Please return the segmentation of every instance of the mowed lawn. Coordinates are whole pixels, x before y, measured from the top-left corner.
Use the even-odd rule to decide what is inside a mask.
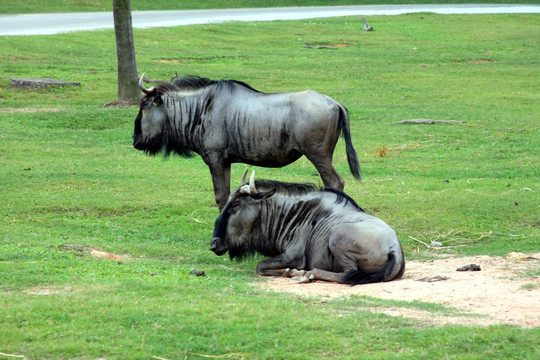
[[[429,326],[417,320],[370,313],[369,307],[391,303],[358,296],[330,300],[269,292],[255,285],[264,280],[253,272],[259,256],[238,262],[216,256],[208,249],[217,212],[209,171],[200,158],[148,157],[130,146],[137,107],[102,107],[117,98],[115,34],[113,30],[42,36],[0,38],[0,359],[192,359],[215,358],[258,359],[396,359],[536,359],[540,354],[538,344],[539,330],[504,326]],[[338,141],[333,164],[346,181],[346,190],[365,210],[382,218],[397,231],[408,259],[485,254],[502,256],[512,252],[539,252],[540,80],[540,15],[437,15],[425,13],[367,19],[376,31],[363,32],[360,17],[288,21],[215,24],[134,31],[138,70],[152,79],[169,79],[175,74],[241,80],[266,93],[313,89],[337,99],[350,110],[352,138],[362,167],[363,181],[357,182],[348,171],[343,140]],[[254,168],[259,178],[322,184],[312,163],[304,158],[282,169]],[[8,80],[14,77],[50,78],[80,82],[82,86],[39,90],[11,89]],[[452,310],[422,302],[395,302],[390,305],[440,312]],[[453,120],[454,124],[395,124],[410,119]],[[238,184],[247,165],[234,164],[231,183]],[[441,242],[444,249],[425,247],[433,241]],[[205,271],[205,278],[189,274],[193,269]]]

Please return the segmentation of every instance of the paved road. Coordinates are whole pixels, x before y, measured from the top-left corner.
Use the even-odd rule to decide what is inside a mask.
[[[232,21],[257,21],[290,20],[313,18],[348,16],[396,15],[407,13],[422,12],[431,12],[441,14],[453,14],[540,13],[540,5],[374,5],[372,6],[339,6],[317,7],[292,7],[253,9],[194,10],[180,11],[141,11],[132,13],[133,27],[137,28],[164,27]],[[38,14],[0,16],[0,36],[15,35],[42,35],[84,30],[92,30],[114,28],[112,12],[94,12],[90,13]]]

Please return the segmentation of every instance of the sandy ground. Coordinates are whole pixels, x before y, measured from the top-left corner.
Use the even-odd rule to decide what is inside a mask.
[[[432,312],[409,307],[382,307],[366,308],[371,311],[383,313],[394,316],[401,316],[423,320],[427,325],[461,324],[466,325],[478,325],[509,324],[527,328],[540,327],[540,277],[534,275],[540,267],[540,253],[526,255],[518,253],[511,253],[506,258],[484,256],[449,258],[425,261],[410,261],[406,263],[406,272],[402,279],[384,283],[351,286],[320,281],[300,285],[292,278],[270,278],[261,285],[266,289],[282,292],[289,292],[304,296],[315,296],[325,298],[347,297],[353,295],[367,296],[384,299],[438,303],[450,308],[461,310],[457,312]],[[481,271],[457,271],[457,268],[471,264],[480,265]]]
[[[256,285],[271,291],[293,293],[301,296],[316,297],[324,301],[332,298],[356,296],[366,296],[383,299],[406,301],[417,301],[441,304],[454,311],[424,310],[414,306],[380,306],[372,307],[365,305],[364,309],[393,316],[399,316],[418,319],[425,325],[441,325],[452,324],[485,326],[499,324],[505,324],[528,328],[540,328],[540,253],[531,254],[511,253],[504,257],[477,256],[473,257],[441,257],[435,260],[417,261],[407,261],[404,278],[390,282],[353,286],[319,281],[300,285],[295,279],[271,277]],[[127,255],[112,254],[89,246],[66,244],[61,250],[87,253],[93,257],[119,261],[128,261],[133,259]],[[47,295],[65,291],[77,291],[71,288],[59,289],[47,287],[32,289],[25,292],[38,295]],[[457,271],[457,269],[470,264],[474,264],[480,266],[481,271]]]

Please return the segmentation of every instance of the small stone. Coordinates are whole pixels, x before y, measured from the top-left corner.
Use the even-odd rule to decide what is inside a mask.
[[[457,269],[457,271],[479,271],[481,270],[480,266],[479,266],[475,264],[468,264],[470,265],[463,266]]]
[[[194,270],[190,271],[190,275],[191,274],[198,276],[206,276],[204,271],[198,270]]]

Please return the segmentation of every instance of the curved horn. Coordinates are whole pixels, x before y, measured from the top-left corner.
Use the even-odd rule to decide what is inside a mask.
[[[143,73],[139,79],[139,80],[138,84],[140,89],[143,93],[148,94],[149,92],[149,90],[144,87],[143,82],[144,77],[145,73]]]
[[[247,174],[249,170],[250,169],[246,169],[246,170],[243,175],[241,179],[241,183],[242,185],[247,184],[246,177]]]
[[[249,184],[250,194],[253,195],[257,194],[257,192],[255,184],[255,171],[254,169],[250,178]]]

